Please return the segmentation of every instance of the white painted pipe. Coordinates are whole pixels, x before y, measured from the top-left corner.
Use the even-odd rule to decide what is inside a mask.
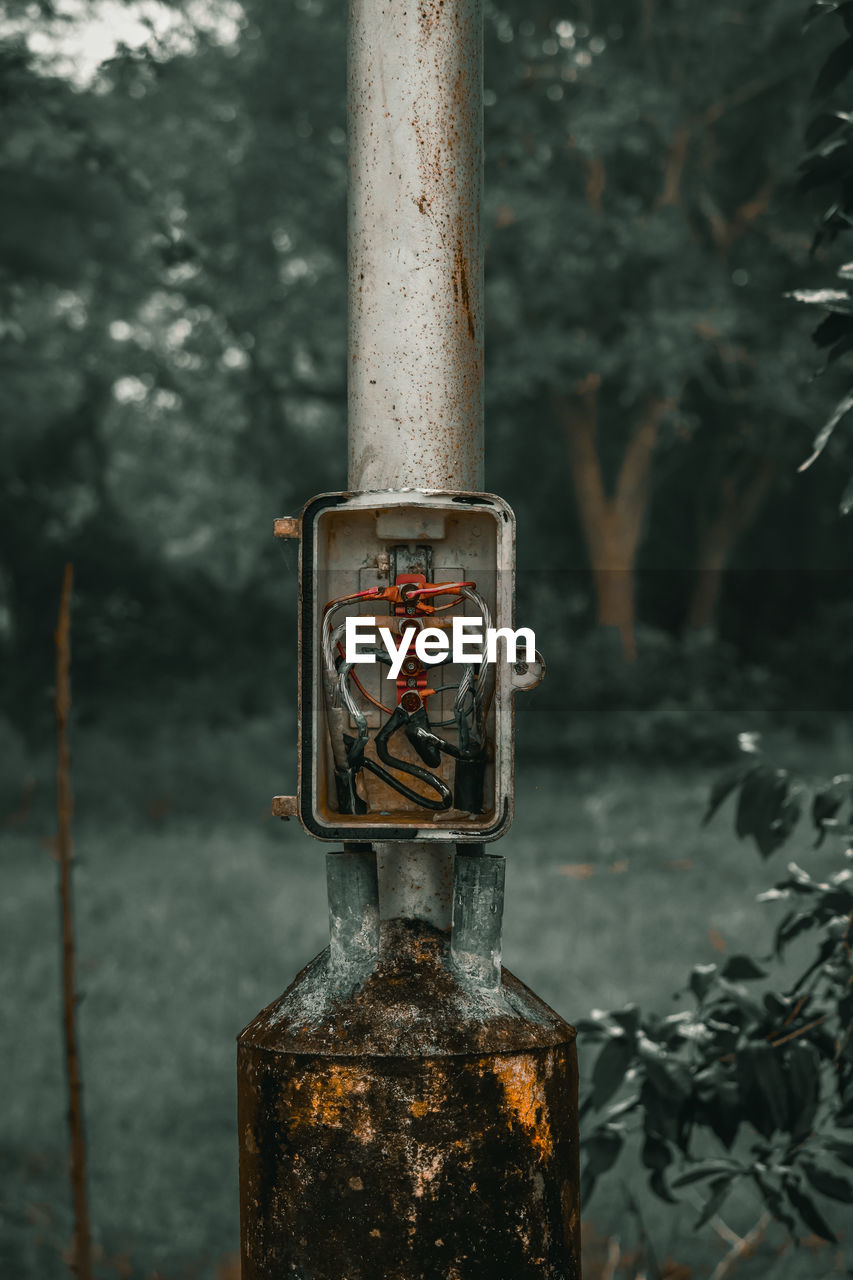
[[[349,135],[348,240],[349,324],[348,381],[349,486],[353,490],[484,489],[481,193],[483,158],[482,96],[483,28],[481,0],[350,0],[348,38],[348,113]],[[378,846],[380,907],[383,917],[418,917],[448,930],[451,923],[453,845],[408,843]]]
[[[482,0],[350,0],[348,42],[349,178],[348,219],[349,332],[348,377],[349,483],[352,490],[483,489],[483,364],[481,202],[483,147],[482,110]]]

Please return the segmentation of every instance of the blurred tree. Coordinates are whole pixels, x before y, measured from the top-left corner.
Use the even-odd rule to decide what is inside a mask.
[[[0,67],[0,170],[9,208],[0,233],[0,402],[5,446],[0,467],[0,637],[4,702],[27,724],[50,684],[49,616],[62,563],[71,556],[79,568],[76,665],[80,703],[204,671],[217,681],[217,707],[234,695],[255,706],[266,696],[258,654],[275,652],[286,608],[269,520],[314,492],[345,484],[345,14],[328,0],[247,0],[159,10],[158,29],[136,36],[98,68],[60,50],[106,22],[95,0],[67,17],[16,0]],[[699,9],[678,0],[638,7],[618,0],[560,10],[545,0],[508,0],[487,6],[487,381],[491,474],[522,510],[527,561],[545,569],[552,601],[574,566],[569,481],[594,578],[599,620],[634,648],[635,574],[654,492],[665,494],[657,537],[701,566],[686,617],[698,629],[713,625],[722,573],[770,487],[803,455],[804,381],[800,340],[781,292],[794,284],[804,240],[779,192],[793,163],[803,57],[798,41],[799,0],[745,0],[733,9]]]
[[[827,280],[821,288],[795,290],[792,296],[825,314],[813,335],[817,347],[825,353],[824,373],[831,368],[841,369],[843,394],[815,438],[810,456],[802,464],[801,471],[812,465],[832,441],[835,454],[850,452],[835,436],[835,430],[853,407],[853,391],[850,387],[850,354],[853,349],[853,263],[841,261],[836,242],[844,249],[853,218],[853,114],[843,108],[849,105],[849,79],[853,66],[853,6],[845,0],[817,0],[808,8],[805,25],[808,29],[820,19],[834,17],[835,24],[821,23],[834,39],[815,81],[812,97],[815,108],[805,138],[807,152],[801,164],[800,189],[814,197],[819,215],[812,242],[812,256],[819,261]],[[853,510],[853,479],[848,480],[840,504],[843,515]]]
[[[634,575],[651,497],[656,460],[663,448],[710,437],[713,465],[702,447],[704,485],[696,504],[697,528],[673,532],[695,544],[699,578],[686,615],[691,626],[707,628],[714,624],[721,574],[770,485],[778,461],[797,449],[805,378],[798,373],[794,327],[781,297],[804,246],[778,193],[793,169],[803,73],[797,0],[751,1],[724,10],[675,2],[639,7],[612,0],[564,18],[549,4],[490,6],[488,143],[490,392],[496,400],[517,406],[541,388],[547,391],[555,424],[565,438],[578,509],[593,574],[599,623],[619,630],[626,655],[634,651]]]
[[[4,690],[11,698],[18,687],[31,695],[37,666],[44,686],[49,681],[50,635],[44,624],[66,555],[88,542],[104,568],[124,544],[122,521],[104,489],[105,451],[99,428],[117,371],[104,341],[111,314],[132,280],[150,273],[145,246],[146,212],[135,177],[101,138],[93,122],[93,102],[61,78],[42,75],[20,47],[5,46],[0,54],[0,97],[4,116],[0,147],[0,178],[7,202],[0,239],[0,298],[2,302],[2,336],[0,340],[0,411],[4,443],[0,465],[0,542],[3,548],[2,577],[6,596],[2,630]]]
[[[5,127],[0,153],[5,189],[14,195],[14,217],[6,222],[0,248],[5,306],[3,419],[12,448],[4,454],[3,551],[7,701],[25,722],[34,690],[49,683],[49,639],[39,635],[61,558],[73,553],[81,568],[78,669],[82,686],[128,684],[136,669],[171,665],[173,674],[248,654],[261,633],[270,638],[281,618],[280,567],[270,532],[271,516],[313,491],[343,483],[345,176],[343,31],[308,3],[283,11],[272,5],[244,6],[239,46],[214,31],[179,31],[179,40],[157,39],[134,50],[121,47],[90,81],[76,82],[33,58],[19,41],[6,43],[2,68]],[[311,100],[303,73],[309,62],[324,91]],[[23,33],[37,18],[23,9]]]

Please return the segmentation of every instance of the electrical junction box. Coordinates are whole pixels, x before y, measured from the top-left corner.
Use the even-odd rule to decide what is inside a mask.
[[[537,685],[545,670],[530,631],[514,633],[515,521],[509,505],[494,495],[411,491],[360,494],[328,493],[310,500],[297,521],[276,521],[277,535],[300,537],[299,787],[295,809],[306,832],[327,841],[487,841],[504,834],[512,820],[513,692]],[[275,810],[285,816],[287,797]]]

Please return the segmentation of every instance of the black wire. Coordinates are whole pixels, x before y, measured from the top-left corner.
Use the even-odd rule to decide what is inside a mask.
[[[390,784],[403,794],[430,809],[448,809],[452,803],[452,793],[443,780],[426,770],[403,759],[393,756],[388,749],[388,740],[402,727],[409,722],[410,718],[403,708],[399,706],[377,733],[374,741],[377,753],[383,764],[417,778],[439,794],[442,798],[442,802],[436,802],[415,792],[392,779]],[[372,772],[377,772],[370,761],[365,758],[365,767],[370,767]]]
[[[393,789],[420,806],[439,811],[450,809],[452,802],[452,794],[442,780],[424,770],[417,770],[417,766],[407,766],[405,762],[395,763],[395,767],[405,768],[421,777],[443,797],[439,801],[426,797],[410,788],[373,760],[365,758],[363,768],[377,776]]]
[[[457,723],[455,712],[451,717],[443,720],[433,722],[435,727],[450,727]],[[456,685],[448,685],[440,686],[432,692],[436,694],[448,691],[457,691],[460,686],[458,682]],[[473,696],[473,688],[471,692]]]

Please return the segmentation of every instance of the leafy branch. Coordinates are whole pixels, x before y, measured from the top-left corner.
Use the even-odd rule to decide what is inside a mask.
[[[817,108],[805,132],[806,154],[800,166],[798,186],[802,193],[817,193],[822,205],[812,243],[812,257],[853,227],[853,112],[839,107],[833,100],[853,70],[853,3],[849,0],[817,0],[808,10],[805,26],[830,16],[840,21],[843,32],[841,41],[832,48],[818,74],[812,96]],[[853,350],[853,263],[845,263],[838,270],[838,287],[801,290],[789,294],[794,300],[819,309],[825,315],[813,333],[814,344],[826,355],[822,373]],[[806,470],[821,456],[839,424],[853,408],[853,390],[847,390],[815,436],[811,455],[800,465],[800,471]],[[841,512],[846,515],[853,507],[853,479],[841,498]]]
[[[695,965],[683,992],[692,1006],[667,1017],[643,1014],[636,1006],[595,1014],[578,1027],[587,1043],[599,1046],[580,1114],[585,1119],[583,1189],[587,1205],[599,1178],[615,1168],[631,1136],[637,1135],[652,1193],[672,1205],[701,1187],[703,1196],[695,1228],[714,1222],[734,1188],[755,1192],[763,1209],[796,1239],[802,1227],[827,1241],[836,1240],[822,1202],[853,1204],[853,1085],[853,853],[845,849],[841,867],[823,882],[792,862],[785,877],[758,900],[790,904],[776,928],[772,955],[758,959],[746,954],[733,955],[723,964]],[[735,830],[740,839],[751,839],[765,859],[789,839],[801,819],[811,790],[810,814],[818,845],[831,833],[849,835],[853,794],[849,774],[813,785],[767,763],[753,749],[713,785],[705,822],[715,815],[726,800],[735,797]],[[795,939],[808,935],[815,945],[809,962],[791,986],[773,983],[773,967],[782,961]]]

